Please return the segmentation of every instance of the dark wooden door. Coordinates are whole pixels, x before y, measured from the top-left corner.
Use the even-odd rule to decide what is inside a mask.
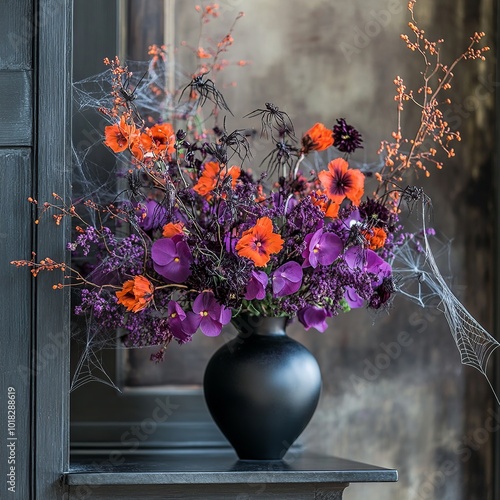
[[[55,259],[64,258],[65,227],[48,224],[41,230],[34,223],[35,209],[27,200],[28,196],[49,201],[53,191],[63,196],[67,195],[70,147],[68,122],[71,17],[72,3],[66,0],[10,0],[0,4],[0,182],[1,186],[0,263],[1,296],[0,321],[2,328],[0,339],[0,423],[2,447],[0,467],[3,480],[0,489],[0,498],[39,499],[62,499],[61,475],[68,465],[68,357],[67,299],[65,291],[57,295],[48,293],[48,280],[43,277],[34,281],[25,269],[17,269],[9,264],[14,259],[29,259],[33,249],[40,255],[50,255]]]

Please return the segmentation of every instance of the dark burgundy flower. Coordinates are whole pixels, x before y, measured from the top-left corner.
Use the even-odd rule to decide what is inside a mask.
[[[368,198],[367,200],[360,203],[359,208],[359,214],[365,221],[369,223],[371,227],[377,227],[382,228],[387,227],[390,223],[391,215],[389,211],[385,206],[378,202],[372,199]]]
[[[363,141],[359,132],[353,127],[347,124],[344,118],[337,119],[337,125],[334,125],[333,129],[334,143],[335,147],[341,152],[350,153],[354,152],[357,148],[364,148],[360,145]]]

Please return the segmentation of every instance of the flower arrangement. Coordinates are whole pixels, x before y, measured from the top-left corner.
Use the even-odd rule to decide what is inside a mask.
[[[160,360],[172,339],[183,345],[198,331],[207,336],[219,336],[222,327],[240,314],[297,317],[304,327],[325,331],[327,319],[349,310],[366,306],[375,309],[387,307],[397,289],[391,264],[397,249],[410,239],[418,252],[419,233],[405,233],[399,219],[402,203],[423,200],[425,195],[418,188],[404,187],[404,175],[415,168],[429,174],[429,165],[443,166],[437,159],[438,149],[453,157],[451,142],[461,138],[444,120],[439,96],[450,88],[455,65],[462,59],[483,59],[487,47],[476,48],[484,34],[476,32],[466,50],[450,66],[440,62],[439,42],[428,41],[413,19],[414,0],[409,2],[412,38],[402,36],[409,49],[423,55],[426,64],[421,88],[408,92],[401,77],[396,78],[397,127],[390,141],[382,141],[383,166],[371,179],[350,163],[350,156],[363,145],[361,134],[342,117],[330,127],[318,122],[299,134],[287,113],[270,102],[245,116],[256,129],[227,131],[222,115],[232,112],[215,82],[215,75],[225,65],[219,59],[232,43],[232,29],[214,48],[195,48],[200,64],[190,83],[174,93],[178,103],[173,110],[164,106],[171,94],[158,87],[158,113],[145,115],[138,104],[137,89],[128,88],[133,74],[118,59],[105,61],[112,76],[111,105],[98,110],[111,122],[103,131],[103,143],[128,165],[117,176],[128,188],[108,204],[93,201],[67,202],[54,193],[55,201],[41,205],[40,214],[51,212],[57,224],[66,216],[74,220],[74,238],[67,246],[74,256],[89,260],[81,268],[51,259],[15,261],[16,266],[29,266],[34,276],[42,272],[60,270],[65,278],[53,288],[78,287],[79,298],[74,313],[94,317],[102,335],[114,336],[117,330],[123,331],[122,341],[126,347],[159,346],[153,360]],[[400,117],[406,103],[416,103],[421,109],[420,127],[412,140],[404,137]],[[252,136],[255,132],[268,139],[270,149],[260,166],[253,163]],[[158,68],[169,57],[165,48],[151,47],[150,71]],[[204,22],[216,13],[216,5],[199,8]],[[142,87],[153,88],[145,77]],[[209,119],[202,114],[210,107]],[[368,195],[368,182],[374,187]]]

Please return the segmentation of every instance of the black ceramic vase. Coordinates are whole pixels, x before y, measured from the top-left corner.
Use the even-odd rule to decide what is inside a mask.
[[[232,321],[239,332],[237,336],[217,351],[208,363],[204,378],[204,390],[206,403],[214,420],[235,450],[239,458],[245,460],[280,460],[309,422],[317,406],[321,388],[321,375],[316,359],[304,346],[291,338],[285,332],[286,318],[243,316]]]

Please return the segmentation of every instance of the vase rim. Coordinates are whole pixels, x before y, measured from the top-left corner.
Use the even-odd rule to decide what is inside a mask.
[[[239,315],[231,320],[239,333],[244,335],[253,334],[264,336],[282,336],[286,335],[286,327],[290,318],[283,316],[274,316],[252,315],[244,313]]]

